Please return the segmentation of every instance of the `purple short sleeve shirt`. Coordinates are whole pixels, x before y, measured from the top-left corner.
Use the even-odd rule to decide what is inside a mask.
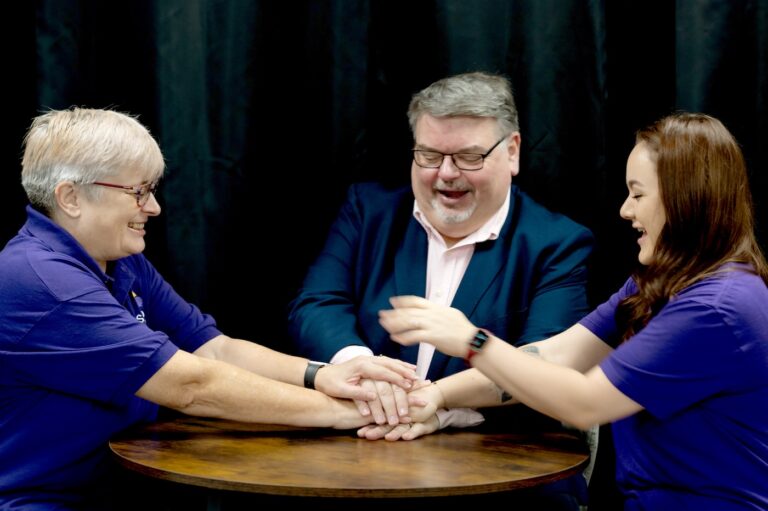
[[[667,303],[647,325],[627,342],[621,343],[614,316],[617,305],[623,298],[637,292],[633,280],[579,323],[617,349],[601,363],[602,370],[617,389],[644,407],[644,411],[612,424],[617,456],[617,480],[627,500],[625,509],[719,509],[768,509],[768,290],[761,279],[733,264],[723,271],[689,287]]]
[[[71,236],[39,212],[28,207],[28,221],[0,254],[0,509],[13,508],[36,509],[79,505],[78,500],[103,469],[107,458],[107,441],[112,435],[137,422],[154,419],[158,406],[136,397],[135,393],[179,349],[192,351],[219,334],[213,319],[179,297],[143,256],[137,255],[113,262],[107,276]]]

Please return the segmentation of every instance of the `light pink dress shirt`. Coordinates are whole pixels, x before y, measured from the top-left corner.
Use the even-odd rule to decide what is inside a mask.
[[[426,231],[428,238],[428,256],[426,272],[426,298],[432,302],[448,306],[451,304],[474,252],[475,244],[497,238],[509,211],[510,195],[509,191],[501,208],[483,225],[477,230],[459,241],[451,247],[447,247],[445,241],[438,231],[433,227],[414,200],[413,216]],[[438,410],[441,429],[447,426],[466,427],[481,423],[484,419],[482,414],[470,409]],[[426,343],[420,343],[417,361],[417,377],[425,379],[435,350],[433,345]],[[348,346],[337,352],[330,363],[340,363],[360,355],[374,355],[370,349],[362,346]]]
[[[425,215],[419,209],[418,204],[414,201],[414,216],[424,228],[428,236],[428,254],[426,284],[426,298],[432,302],[447,306],[451,304],[474,252],[476,243],[497,239],[508,213],[510,197],[509,192],[502,207],[481,227],[449,248],[440,234],[429,222]],[[483,415],[473,409],[461,408],[448,410],[438,410],[437,414],[441,428],[448,426],[467,427],[479,424],[484,420]],[[435,350],[433,345],[426,343],[420,343],[417,361],[417,376],[425,379]]]

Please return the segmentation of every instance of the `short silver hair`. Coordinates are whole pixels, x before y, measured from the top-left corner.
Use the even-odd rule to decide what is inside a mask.
[[[73,108],[65,110],[51,110],[34,119],[24,139],[24,153],[22,161],[22,184],[32,205],[49,216],[55,209],[54,188],[63,181],[85,184],[103,180],[116,175],[128,168],[138,168],[148,171],[150,180],[158,179],[163,173],[165,165],[159,146],[147,129],[132,116],[112,110]],[[84,192],[96,199],[101,192],[99,187],[89,187]]]
[[[435,117],[444,117],[467,116],[496,118],[500,133],[507,135],[519,130],[518,114],[509,80],[502,76],[481,72],[471,72],[448,77],[435,82],[413,96],[408,109],[408,116],[411,129],[414,134],[418,120],[425,113]]]

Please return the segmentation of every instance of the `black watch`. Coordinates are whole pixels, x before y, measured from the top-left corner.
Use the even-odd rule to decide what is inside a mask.
[[[321,362],[309,361],[306,369],[304,375],[304,387],[310,389],[315,389],[315,381],[316,375],[319,369],[325,366],[326,364]]]

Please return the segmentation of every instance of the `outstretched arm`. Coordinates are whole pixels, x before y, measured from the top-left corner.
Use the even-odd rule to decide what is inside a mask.
[[[315,388],[331,396],[369,401],[378,398],[377,394],[359,385],[360,379],[369,378],[391,383],[404,389],[410,389],[416,376],[412,365],[385,357],[357,357],[341,364],[328,365],[317,372],[315,383]],[[303,377],[309,360],[302,358],[284,354],[251,342],[220,335],[205,344],[195,351],[195,355],[228,363],[270,379],[303,387]]]
[[[544,359],[532,358],[493,336],[471,361],[476,368],[518,400],[544,413],[583,429],[630,415],[640,410],[641,406],[615,388],[596,364],[610,352],[610,348],[585,328],[577,324],[547,341],[536,343]],[[421,298],[409,296],[392,298],[393,309],[379,312],[381,324],[396,342],[408,345],[423,341],[432,343],[441,351],[452,356],[467,357],[470,343],[478,329],[458,310],[433,304]],[[449,386],[447,394],[454,396]]]
[[[190,415],[220,418],[248,422],[281,424],[297,426],[333,427],[342,429],[353,428],[368,423],[369,419],[360,415],[351,401],[337,400],[319,392],[272,380],[230,364],[197,356],[180,350],[169,359],[135,394],[139,397]]]

